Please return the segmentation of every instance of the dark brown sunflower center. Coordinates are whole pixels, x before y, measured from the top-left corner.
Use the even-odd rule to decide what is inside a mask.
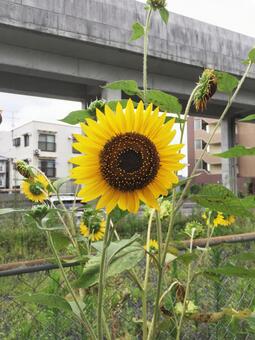
[[[136,133],[132,133],[130,132],[113,137],[104,147],[100,155],[100,169],[103,177],[110,186],[118,190],[125,192],[132,191],[146,187],[156,176],[158,171],[160,162],[158,153],[155,146],[146,136]]]

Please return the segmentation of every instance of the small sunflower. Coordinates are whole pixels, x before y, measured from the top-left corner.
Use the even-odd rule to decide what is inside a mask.
[[[87,237],[90,241],[94,242],[99,240],[103,238],[104,236],[106,224],[106,221],[104,220],[99,223],[94,223],[89,227],[83,222],[81,222],[80,227],[80,231],[83,236]]]
[[[159,246],[157,241],[155,240],[150,240],[149,243],[149,253],[150,253],[154,254],[158,252]],[[147,245],[144,245],[144,249],[147,250]]]
[[[79,166],[71,170],[71,177],[75,179],[77,184],[85,185],[78,194],[84,202],[99,198],[96,209],[100,209],[105,207],[108,214],[117,204],[120,209],[136,213],[139,208],[140,199],[150,207],[159,209],[157,198],[161,195],[167,195],[172,185],[178,183],[176,172],[185,166],[179,162],[184,156],[178,152],[182,148],[182,144],[170,145],[176,131],[172,130],[174,119],[165,123],[166,114],[159,116],[159,108],[153,111],[151,104],[144,110],[144,105],[141,101],[135,111],[133,102],[129,99],[125,112],[122,108],[121,103],[117,103],[116,113],[111,110],[109,106],[105,105],[105,115],[97,109],[97,121],[86,119],[87,125],[81,122],[81,127],[86,136],[80,135],[74,135],[78,142],[73,144],[74,148],[84,154],[71,159],[70,162]]]
[[[228,215],[221,212],[216,212],[212,211],[212,212],[207,211],[203,213],[202,218],[205,219],[207,225],[211,224],[212,225],[215,227],[222,226],[229,226],[234,223],[236,219],[235,216],[231,215]]]
[[[38,202],[42,203],[44,201],[48,198],[48,193],[47,188],[49,184],[47,180],[44,176],[39,174],[40,175],[36,175],[32,178],[26,179],[22,181],[21,188],[24,195],[30,200],[34,202]]]

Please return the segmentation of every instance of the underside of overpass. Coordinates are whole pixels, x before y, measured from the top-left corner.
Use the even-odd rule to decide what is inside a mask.
[[[136,21],[144,22],[144,5],[133,0],[75,0],[40,1],[36,0],[0,0],[0,91],[58,98],[87,102],[102,95],[107,99],[119,98],[121,94],[103,90],[100,86],[108,82],[124,79],[134,79],[142,86],[142,55],[143,45],[141,40],[132,43],[128,42],[131,32],[132,23]],[[240,77],[245,69],[241,62],[247,57],[248,52],[255,44],[255,39],[172,13],[170,17],[170,24],[165,27],[158,14],[153,17],[149,50],[149,87],[165,91],[177,96],[184,106],[203,68],[208,67],[229,72]],[[235,101],[224,123],[228,133],[224,134],[222,145],[226,148],[234,144],[233,137],[233,120],[255,112],[255,70],[253,70]],[[227,103],[227,97],[223,94],[217,93],[211,101],[204,116],[218,118]],[[231,186],[229,178],[233,176],[231,161],[224,161],[223,178],[226,185]]]

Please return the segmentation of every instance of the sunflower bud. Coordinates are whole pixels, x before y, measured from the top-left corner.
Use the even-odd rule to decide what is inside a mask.
[[[33,206],[30,212],[30,215],[36,220],[41,220],[47,215],[49,211],[49,207],[46,205],[35,205],[37,206]]]
[[[194,104],[197,112],[198,111],[203,111],[207,108],[207,103],[209,100],[215,93],[217,89],[217,79],[216,75],[213,70],[209,69],[205,69],[200,78],[199,77],[198,87],[194,95]]]
[[[96,100],[92,102],[91,102],[88,108],[88,109],[92,114],[96,114],[96,109],[100,109],[98,110],[102,111],[104,110],[105,102],[104,100]]]
[[[158,10],[166,7],[167,1],[165,0],[147,0],[148,5],[150,5],[153,10]]]
[[[19,160],[15,163],[16,169],[23,177],[30,179],[35,177],[35,173],[34,175],[32,168],[25,162],[21,160]]]

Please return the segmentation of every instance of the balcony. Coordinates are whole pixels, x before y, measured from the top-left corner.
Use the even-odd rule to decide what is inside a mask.
[[[47,142],[39,141],[38,144],[38,149],[42,150],[40,151],[52,152],[56,152],[56,143],[54,142]]]
[[[202,129],[199,129],[194,131],[194,135],[195,139],[201,139],[205,142],[207,143],[209,140],[210,134],[206,131]],[[220,144],[221,142],[221,133],[219,132],[217,132],[212,139],[213,140],[209,143],[212,144]]]
[[[213,156],[213,155],[207,152],[206,152],[204,156],[203,155],[203,159],[206,163],[214,165],[219,164],[221,164],[221,158]],[[195,150],[195,159],[199,159],[202,152],[202,150]]]

